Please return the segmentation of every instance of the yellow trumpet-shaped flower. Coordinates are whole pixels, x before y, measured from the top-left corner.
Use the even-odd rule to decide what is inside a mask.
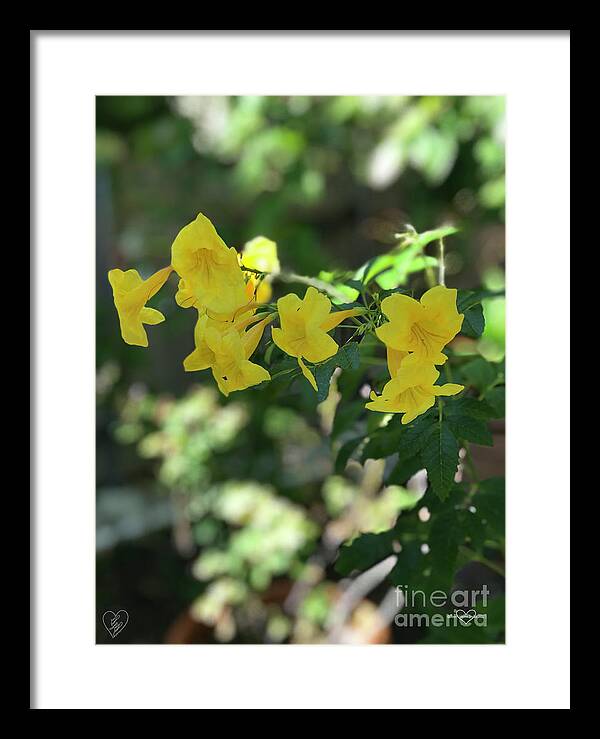
[[[231,391],[242,390],[271,378],[268,371],[249,360],[259,343],[265,328],[275,315],[260,315],[243,317],[233,322],[216,321],[205,314],[199,316],[194,333],[196,349],[184,360],[184,369],[189,372],[211,368],[220,391],[227,396]]]
[[[280,270],[276,243],[262,236],[259,236],[246,243],[241,254],[242,266],[268,274],[262,279],[258,276],[248,272],[248,284],[251,288],[253,295],[258,303],[268,303],[272,295],[271,276],[277,274]]]
[[[264,314],[253,315],[248,313],[240,315],[237,319],[227,321],[214,319],[205,312],[200,312],[194,331],[195,350],[185,358],[183,363],[185,371],[197,371],[210,368],[216,362],[214,353],[210,348],[206,340],[207,329],[215,330],[223,335],[229,331],[234,330],[241,334],[245,332],[246,328],[257,321],[261,322],[251,334],[250,330],[244,334],[244,339],[251,350],[247,357],[249,357],[258,344],[266,326],[276,316]],[[258,337],[253,347],[250,343],[256,336]]]
[[[160,270],[144,281],[137,271],[133,269],[125,271],[115,269],[108,271],[108,278],[112,288],[114,301],[119,317],[122,338],[127,344],[148,347],[148,338],[143,324],[154,325],[162,322],[166,319],[160,311],[146,306],[147,301],[157,293],[167,280],[172,271],[172,266]]]
[[[228,314],[233,312],[248,302],[244,277],[239,264],[236,250],[227,246],[217,233],[212,223],[207,217],[200,213],[194,221],[186,226],[179,232],[172,245],[172,266],[183,281],[184,296],[180,295],[178,301],[204,307],[216,313]]]
[[[272,337],[275,344],[287,354],[298,359],[301,370],[316,391],[317,384],[312,373],[301,360],[305,359],[313,363],[321,362],[335,355],[340,347],[328,333],[337,326],[346,318],[364,312],[360,307],[331,313],[331,300],[311,286],[307,290],[303,300],[293,293],[278,299],[277,305],[281,327],[272,329]]]
[[[249,283],[246,286],[246,301],[244,305],[229,313],[218,313],[202,306],[200,302],[186,284],[185,281],[180,279],[178,285],[178,290],[175,296],[175,300],[180,307],[187,308],[194,307],[198,310],[199,314],[206,314],[211,318],[217,321],[225,323],[232,323],[248,312],[255,313],[257,306],[257,302],[254,296],[254,290]]]
[[[419,360],[436,364],[443,364],[447,358],[440,350],[455,337],[461,328],[464,315],[458,313],[456,306],[457,291],[440,285],[428,290],[421,298],[420,302],[406,295],[394,294],[384,299],[381,304],[381,309],[389,321],[376,329],[376,335],[386,346],[399,351],[413,352]]]
[[[439,386],[434,385],[440,374],[433,364],[419,361],[415,354],[402,358],[396,350],[388,350],[388,362],[391,378],[384,387],[382,395],[378,396],[372,391],[371,396],[371,402],[366,404],[366,409],[388,413],[403,413],[401,424],[407,424],[433,406],[437,396],[449,396],[457,394],[465,388],[460,384],[449,383]]]

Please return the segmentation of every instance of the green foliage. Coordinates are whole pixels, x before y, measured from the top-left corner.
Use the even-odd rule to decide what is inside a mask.
[[[394,534],[393,530],[377,534],[366,533],[358,536],[355,540],[341,548],[336,563],[336,570],[342,575],[347,575],[356,570],[364,570],[379,562],[392,553]]]
[[[99,198],[113,197],[114,215],[98,253],[126,264],[144,254],[146,270],[162,265],[166,239],[201,208],[220,224],[227,244],[240,245],[259,233],[277,240],[285,269],[315,277],[329,287],[336,309],[359,305],[368,310],[362,326],[337,328],[338,354],[313,369],[318,387],[316,398],[293,358],[286,357],[266,335],[263,359],[273,379],[269,386],[224,399],[206,387],[189,387],[198,377],[167,375],[164,344],[143,352],[126,352],[106,329],[107,297],[99,286],[98,357],[102,378],[109,357],[119,369],[99,392],[99,426],[140,455],[122,452],[136,481],[158,478],[161,488],[184,500],[182,517],[194,542],[194,616],[215,628],[218,639],[229,640],[251,612],[265,621],[259,639],[320,640],[327,631],[330,612],[340,595],[338,579],[352,577],[388,557],[396,557],[387,584],[417,587],[425,592],[456,587],[463,569],[473,561],[500,573],[504,546],[504,484],[502,478],[477,479],[477,454],[492,444],[505,404],[503,351],[504,329],[503,281],[479,272],[478,247],[503,218],[504,190],[501,98],[462,97],[347,97],[335,98],[246,96],[223,98],[98,98]],[[467,386],[460,396],[449,398],[405,426],[399,418],[364,411],[368,392],[389,380],[382,346],[374,337],[383,298],[396,291],[417,297],[438,280],[440,238],[445,242],[447,284],[483,285],[481,290],[458,290],[457,310],[465,314],[460,338],[450,346],[442,380]],[[412,639],[426,642],[497,641],[503,632],[503,601],[497,597],[489,603],[487,628],[425,630]],[[293,614],[261,600],[280,579],[306,590]],[[192,311],[175,313],[168,300],[158,306],[181,339],[174,353],[183,358],[188,353]],[[420,225],[454,223],[420,233],[405,220]],[[302,292],[306,283],[288,283],[284,289]],[[281,295],[282,284],[273,282],[274,300]],[[164,395],[162,384],[179,399]]]
[[[457,438],[449,427],[447,422],[440,421],[433,425],[421,452],[421,457],[428,476],[429,481],[434,491],[442,501],[447,497],[457,471],[459,446]]]
[[[360,361],[359,356],[359,347],[357,342],[350,342],[340,348],[335,356],[323,363],[317,366],[315,370],[315,378],[318,386],[317,399],[320,402],[326,400],[329,390],[331,377],[334,371],[338,367],[346,371],[357,369]]]

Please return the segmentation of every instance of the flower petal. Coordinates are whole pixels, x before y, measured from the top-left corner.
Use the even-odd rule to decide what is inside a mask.
[[[299,356],[298,363],[302,372],[304,376],[309,382],[315,391],[318,391],[318,386],[315,378],[313,374],[309,368],[305,364]]]
[[[309,286],[304,297],[301,310],[307,326],[320,326],[322,322],[326,319],[331,309],[331,301],[322,293],[312,286]]]
[[[359,315],[365,312],[365,309],[360,307],[350,309],[332,312],[331,312],[320,325],[320,327],[323,331],[328,332],[343,322],[346,318]]]
[[[255,325],[243,334],[242,338],[244,350],[244,355],[247,360],[254,352],[260,341],[267,325],[275,318],[275,314],[271,314]]]
[[[418,301],[411,297],[400,293],[394,293],[383,300],[381,304],[381,309],[384,314],[391,321],[400,323],[406,321],[411,324],[418,320],[423,314],[423,307]]]
[[[386,348],[387,364],[391,379],[395,377],[399,371],[402,363],[409,355],[407,351],[401,351],[393,349],[388,346]]]
[[[447,383],[441,386],[433,386],[433,391],[436,396],[450,396],[455,395],[459,393],[464,390],[464,386],[459,384],[451,383]]]
[[[301,355],[310,362],[315,363],[321,362],[333,356],[337,353],[339,346],[333,338],[320,329],[316,328],[307,335],[303,345]]]
[[[288,327],[288,323],[293,323],[294,325],[297,321],[295,314],[299,311],[302,306],[302,302],[296,294],[290,293],[277,300],[277,310],[279,315],[282,328],[285,331]]]
[[[214,353],[210,351],[206,345],[195,349],[194,351],[183,360],[183,367],[186,372],[206,370],[211,367],[215,359]]]
[[[294,348],[290,346],[286,335],[283,329],[277,327],[272,329],[271,333],[271,337],[276,345],[284,352],[289,355],[294,357],[299,356],[297,352]]]
[[[156,325],[165,321],[165,316],[159,311],[155,309],[148,307],[143,307],[140,313],[140,318],[143,323],[150,325]]]

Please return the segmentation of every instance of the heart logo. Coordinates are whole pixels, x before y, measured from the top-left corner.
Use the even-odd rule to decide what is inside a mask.
[[[462,625],[469,626],[471,622],[477,615],[476,609],[472,609],[468,611],[460,610],[456,610],[455,613]]]
[[[126,626],[129,620],[129,614],[124,610],[120,610],[116,613],[112,611],[107,611],[103,614],[102,619],[103,624],[110,636],[114,639]]]

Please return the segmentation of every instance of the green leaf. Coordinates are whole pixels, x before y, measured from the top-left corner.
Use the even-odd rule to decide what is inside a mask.
[[[364,571],[393,553],[392,545],[395,538],[394,529],[377,534],[368,533],[359,535],[349,544],[342,546],[339,551],[338,557],[334,565],[335,570],[345,577],[355,570]]]
[[[352,279],[348,279],[343,283],[347,286],[360,292],[362,292],[364,286],[362,282],[358,280]]]
[[[462,372],[469,384],[481,391],[483,391],[490,387],[498,378],[498,367],[480,357],[469,362],[462,367]]]
[[[397,561],[393,569],[389,574],[387,579],[394,585],[402,588],[423,587],[424,583],[423,567],[425,563],[425,558],[421,551],[419,542],[413,541],[402,542],[402,549],[397,555]]]
[[[459,290],[457,297],[457,311],[464,314],[464,318],[461,333],[472,338],[479,338],[485,329],[485,318],[481,301],[490,298],[503,296],[505,291],[500,291],[480,290],[476,291],[464,290]]]
[[[459,547],[465,538],[465,533],[459,524],[457,513],[454,509],[446,509],[432,515],[431,530],[429,541],[429,556],[431,564],[431,573],[432,581],[437,588],[447,591],[451,588],[457,568]]]
[[[488,402],[466,395],[462,395],[454,400],[450,399],[444,402],[444,414],[450,417],[470,416],[473,418],[481,420],[488,420],[495,417],[495,409]]]
[[[417,455],[426,442],[428,434],[432,431],[436,420],[432,412],[420,416],[408,425],[402,425],[399,417],[395,417],[389,424],[373,433],[365,447],[361,457],[363,461],[369,458],[376,459],[382,459],[395,453],[399,454],[401,459],[405,460]]]
[[[402,427],[402,433],[399,440],[398,451],[400,459],[408,459],[418,454],[424,447],[428,439],[433,432],[437,424],[437,420],[433,411],[428,411],[427,413],[420,416],[410,423]]]
[[[335,369],[339,367],[343,370],[350,370],[357,369],[360,363],[359,346],[357,342],[349,342],[340,348],[335,356],[331,358],[322,364],[316,366],[314,373],[318,388],[317,397],[318,402],[324,401],[328,396],[331,377]]]
[[[432,242],[440,239],[458,233],[459,229],[453,226],[445,226],[418,234],[412,243],[416,244],[421,248],[423,248]]]
[[[463,313],[470,308],[482,302],[483,300],[491,298],[504,296],[504,291],[477,290],[477,291],[459,289],[457,296],[457,309],[459,313]]]
[[[485,421],[480,420],[466,415],[456,416],[447,419],[447,423],[454,434],[457,438],[466,441],[485,446],[493,446],[493,437]]]
[[[388,430],[387,434],[383,429],[381,433],[377,432],[369,438],[363,450],[361,457],[362,463],[368,459],[383,459],[396,453],[398,449],[400,430]]]
[[[442,500],[446,499],[454,481],[454,477],[457,471],[459,446],[458,442],[447,423],[436,423],[421,452],[422,459],[428,475],[428,479],[436,495]]]
[[[483,333],[485,329],[485,320],[482,306],[479,304],[467,309],[464,313],[464,317],[461,329],[461,333],[471,338],[479,338]]]
[[[423,468],[423,463],[419,455],[416,455],[407,460],[399,460],[398,462],[390,473],[386,482],[390,485],[405,485],[409,479]]]
[[[359,346],[357,342],[350,342],[339,348],[338,352],[333,359],[337,361],[337,366],[344,370],[350,370],[357,369],[360,361]]]

